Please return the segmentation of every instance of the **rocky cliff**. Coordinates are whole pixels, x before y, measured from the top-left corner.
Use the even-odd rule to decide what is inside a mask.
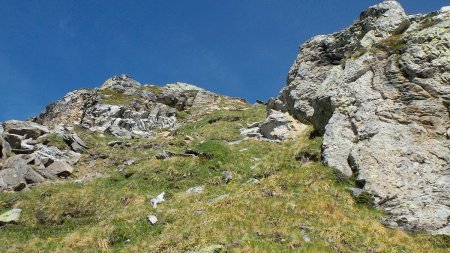
[[[407,15],[398,2],[388,0],[367,9],[352,26],[333,34],[316,36],[302,45],[298,57],[289,72],[286,85],[275,99],[269,100],[269,108],[289,113],[302,122],[314,125],[316,132],[323,136],[323,157],[325,164],[337,168],[346,175],[354,177],[359,187],[374,196],[376,204],[392,215],[386,224],[414,229],[424,229],[435,233],[450,234],[450,158],[449,149],[450,59],[450,7],[444,7],[439,11],[424,15]]]

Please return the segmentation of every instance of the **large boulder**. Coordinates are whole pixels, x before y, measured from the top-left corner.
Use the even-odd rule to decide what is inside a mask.
[[[301,46],[301,50],[288,75],[287,83],[277,98],[269,101],[268,108],[289,113],[302,122],[312,124],[318,134],[323,135],[323,157],[325,164],[335,167],[348,176],[354,175],[358,186],[373,195],[377,206],[382,208],[390,214],[385,224],[413,229],[425,230],[439,234],[450,234],[450,156],[448,150],[450,144],[447,136],[450,99],[450,32],[450,13],[446,9],[427,15],[406,16],[397,1],[384,1],[362,13],[359,21],[348,28],[334,34],[316,36]]]
[[[42,171],[48,175],[62,177],[66,178],[72,174],[74,170],[69,164],[64,161],[56,161],[44,169],[39,170]]]
[[[25,121],[11,120],[3,123],[3,125],[4,131],[10,134],[13,134],[25,137],[25,138],[29,138],[36,139],[41,136],[49,132],[48,128],[30,121]]]
[[[28,165],[26,161],[19,156],[18,156],[8,158],[0,171],[0,190],[9,190],[18,191],[22,190],[28,186],[26,185],[33,184],[42,183],[45,179],[35,171]]]

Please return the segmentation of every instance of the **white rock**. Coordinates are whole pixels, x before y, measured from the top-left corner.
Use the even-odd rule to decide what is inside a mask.
[[[17,208],[6,212],[0,215],[0,224],[5,223],[15,223],[19,221],[21,215],[22,209]]]
[[[154,215],[149,215],[147,218],[149,222],[153,225],[154,225],[158,222],[158,218]]]
[[[156,208],[158,204],[159,204],[165,201],[164,196],[165,196],[165,192],[162,192],[162,193],[157,196],[157,197],[150,200],[151,203],[154,208]]]

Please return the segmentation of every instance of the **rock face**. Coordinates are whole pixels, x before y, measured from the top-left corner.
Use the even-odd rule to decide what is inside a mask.
[[[61,125],[80,126],[91,130],[129,139],[135,136],[148,137],[152,135],[151,131],[156,129],[173,128],[177,122],[176,114],[190,108],[199,108],[206,105],[212,106],[218,103],[219,96],[190,84],[182,83],[169,84],[163,87],[152,85],[141,85],[126,74],[110,78],[98,89],[83,89],[68,93],[64,98],[48,106],[44,112],[35,118],[36,122],[46,126],[51,129],[57,128]]]
[[[422,229],[439,234],[450,234],[450,164],[448,127],[450,96],[450,13],[448,7],[427,15],[407,15],[397,1],[385,1],[361,13],[359,20],[347,29],[333,34],[316,36],[305,43],[289,72],[286,85],[276,99],[271,99],[268,104],[269,108],[289,113],[302,122],[313,124],[316,132],[323,135],[323,158],[326,164],[336,168],[349,176],[355,173],[359,187],[372,194],[378,206],[392,214],[386,222],[392,226],[399,226],[411,229]]]

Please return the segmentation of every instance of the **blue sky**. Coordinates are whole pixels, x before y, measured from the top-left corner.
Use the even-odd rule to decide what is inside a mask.
[[[358,17],[361,11],[380,1],[334,0],[232,0],[225,1],[203,0],[156,0],[138,1],[110,0],[106,1],[70,0],[30,0],[26,1],[0,0],[1,5],[0,14],[0,121],[11,119],[23,119],[38,114],[50,103],[60,98],[69,91],[84,87],[97,87],[110,76],[127,73],[143,84],[164,84],[177,81],[192,83],[212,91],[228,95],[246,98],[250,101],[257,99],[264,100],[276,95],[284,84],[288,70],[296,57],[299,45],[314,35],[332,33],[349,25]],[[430,12],[448,4],[448,0],[400,0],[407,13]]]

